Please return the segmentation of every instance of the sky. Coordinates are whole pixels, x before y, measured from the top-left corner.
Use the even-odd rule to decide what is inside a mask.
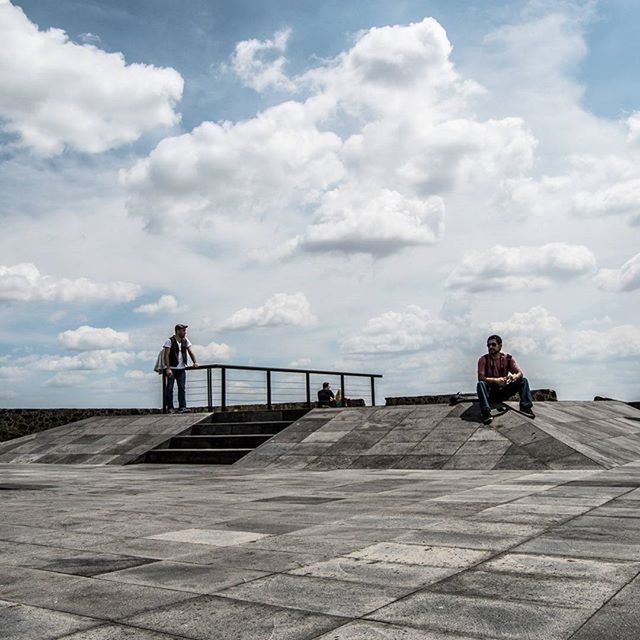
[[[590,399],[597,395],[640,401],[640,85],[637,80],[640,45],[635,32],[640,6],[632,0],[429,1],[191,0],[88,1],[0,0],[0,256],[0,407],[157,407],[161,382],[153,371],[156,355],[177,322],[187,323],[199,363],[226,363],[382,373],[377,396],[472,391],[488,334],[499,333],[535,388],[556,388],[560,399]]]

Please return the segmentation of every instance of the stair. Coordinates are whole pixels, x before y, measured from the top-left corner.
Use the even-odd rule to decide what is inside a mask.
[[[274,411],[247,411],[237,412],[233,411],[213,413],[206,418],[183,433],[172,437],[154,449],[150,450],[141,458],[140,462],[162,464],[196,464],[231,465],[270,439],[275,435],[306,414],[308,410],[276,410]]]

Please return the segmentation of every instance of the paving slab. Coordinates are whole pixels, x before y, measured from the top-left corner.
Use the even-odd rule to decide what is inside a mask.
[[[493,555],[489,552],[460,548],[440,546],[432,546],[412,544],[404,544],[390,542],[376,544],[350,554],[353,558],[386,562],[394,562],[402,564],[425,565],[438,567],[457,568],[469,567],[486,559]]]
[[[339,616],[359,617],[395,600],[413,590],[411,587],[406,588],[363,584],[348,581],[295,575],[279,574],[257,580],[242,586],[233,587],[224,591],[220,595],[232,598]]]
[[[246,569],[242,569],[220,565],[200,565],[194,566],[193,564],[168,561],[159,561],[136,568],[112,572],[96,576],[105,580],[121,583],[144,585],[167,589],[203,594],[213,594],[229,587],[245,583],[266,576],[268,572]]]
[[[195,600],[159,609],[149,613],[136,616],[127,620],[128,624],[196,640],[275,640],[309,640],[346,622],[339,618],[263,604],[212,596],[203,596]]]
[[[341,557],[309,565],[288,572],[294,575],[301,575],[385,586],[418,587],[436,582],[455,573],[458,569],[418,565],[414,565],[364,560],[347,557]]]
[[[360,621],[345,625],[319,637],[315,640],[477,640],[477,638],[433,632],[395,625],[364,621]]]
[[[559,640],[567,638],[589,617],[589,613],[582,609],[568,609],[546,605],[535,605],[509,602],[501,600],[433,593],[423,591],[381,609],[369,617],[376,620],[426,629],[443,633],[466,634],[473,636],[497,638],[506,638],[514,640]]]
[[[2,638],[11,638],[11,640],[32,640],[36,638],[44,640],[53,640],[77,630],[90,628],[100,623],[94,619],[46,609],[12,603],[0,603],[0,633]]]

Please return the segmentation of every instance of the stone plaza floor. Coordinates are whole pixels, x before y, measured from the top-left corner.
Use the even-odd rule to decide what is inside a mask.
[[[640,629],[640,462],[604,471],[412,471],[405,470],[265,471],[199,466],[156,466],[100,467],[49,465],[0,465],[0,637],[4,640],[39,640],[59,638],[78,640],[167,640],[171,638],[237,640],[395,640],[530,639],[638,640]]]

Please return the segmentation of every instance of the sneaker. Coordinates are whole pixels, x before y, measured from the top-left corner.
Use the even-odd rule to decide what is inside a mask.
[[[484,425],[489,425],[491,424],[493,419],[490,411],[484,410],[486,411],[482,411],[482,421]]]
[[[526,407],[520,406],[520,412],[527,416],[531,418],[535,418],[535,415],[531,406]]]
[[[183,407],[178,410],[178,413],[190,413],[191,410],[189,408]]]
[[[176,409],[172,408],[170,408],[167,410],[169,414],[174,414],[176,413]]]

